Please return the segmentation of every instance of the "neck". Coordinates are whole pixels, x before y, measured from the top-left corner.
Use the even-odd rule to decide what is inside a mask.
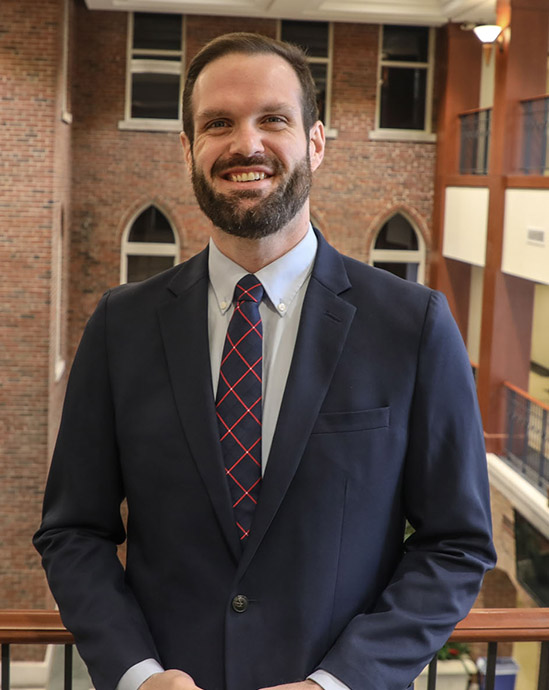
[[[289,224],[271,235],[256,239],[251,239],[233,236],[214,226],[212,233],[212,238],[219,250],[226,256],[250,273],[255,273],[285,254],[298,244],[306,234],[309,226],[309,215],[308,204],[307,208],[302,210]]]

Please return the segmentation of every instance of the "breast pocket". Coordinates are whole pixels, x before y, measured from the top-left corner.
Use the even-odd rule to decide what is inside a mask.
[[[375,408],[364,410],[342,412],[320,413],[311,433],[315,434],[322,434],[363,431],[387,427],[390,425],[390,407]]]

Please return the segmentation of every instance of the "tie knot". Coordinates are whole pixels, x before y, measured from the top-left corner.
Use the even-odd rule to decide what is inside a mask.
[[[263,297],[264,290],[263,286],[254,274],[248,274],[236,283],[234,297],[237,302],[246,301],[251,301],[259,304]]]

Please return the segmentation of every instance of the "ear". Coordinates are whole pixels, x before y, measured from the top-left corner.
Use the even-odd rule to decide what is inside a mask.
[[[185,161],[189,177],[192,173],[192,146],[185,132],[180,132],[180,140],[183,148]]]
[[[321,164],[324,156],[325,146],[325,132],[323,123],[319,120],[312,127],[309,134],[309,146],[311,166],[311,170],[314,172]]]

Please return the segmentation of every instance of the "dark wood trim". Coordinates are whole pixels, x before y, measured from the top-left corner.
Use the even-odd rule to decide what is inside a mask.
[[[549,608],[531,608],[529,609],[473,609],[465,619],[458,623],[450,639],[458,641],[549,641]],[[19,643],[24,644],[69,644],[74,642],[72,635],[64,628],[58,611],[34,610],[2,610],[0,614],[0,643],[5,644]]]
[[[458,623],[451,639],[457,641],[479,642],[486,641],[502,642],[507,641],[532,641],[549,640],[549,608],[532,608],[530,609],[473,609],[465,619]]]
[[[532,189],[549,189],[549,176],[531,175],[511,175],[506,177],[505,182],[507,188]]]

